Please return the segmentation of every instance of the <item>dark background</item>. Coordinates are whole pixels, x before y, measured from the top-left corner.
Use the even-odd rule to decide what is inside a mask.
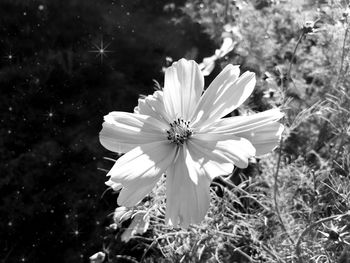
[[[105,173],[97,168],[110,169],[111,163],[104,160],[103,156],[114,157],[113,153],[107,151],[99,143],[98,136],[104,116],[113,110],[132,111],[140,94],[149,94],[153,92],[153,78],[161,83],[163,78],[162,67],[167,66],[166,57],[171,57],[175,60],[185,56],[199,60],[204,56],[212,54],[215,47],[198,25],[193,23],[181,10],[184,0],[171,1],[155,0],[110,1],[104,0],[56,0],[44,1],[0,0],[0,186],[0,257],[2,262],[87,262],[89,256],[102,249],[104,229],[112,220],[108,215],[116,208],[116,196],[110,191],[105,192]],[[99,48],[105,48],[104,54],[97,53]]]

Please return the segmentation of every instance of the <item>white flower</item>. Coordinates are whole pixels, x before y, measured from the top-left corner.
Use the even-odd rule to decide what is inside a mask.
[[[90,259],[90,263],[102,263],[104,261],[105,257],[106,256],[104,252],[98,252],[96,253],[89,258]]]
[[[164,91],[157,91],[152,95],[140,100],[134,113],[120,112],[112,112],[104,117],[103,129],[100,133],[100,141],[103,146],[112,151],[125,153],[116,162],[108,174],[112,182],[123,185],[118,198],[119,205],[130,207],[135,205],[151,192],[164,172],[166,176],[166,223],[186,227],[192,223],[200,223],[208,209],[210,201],[210,185],[213,178],[217,176],[229,174],[235,165],[241,168],[247,167],[249,158],[253,156],[267,153],[277,146],[284,126],[277,122],[283,115],[278,108],[248,116],[243,116],[223,118],[243,103],[251,94],[255,85],[255,75],[251,72],[246,72],[239,77],[240,71],[238,66],[228,65],[223,70],[214,80],[203,94],[204,78],[196,62],[181,59],[165,70]]]

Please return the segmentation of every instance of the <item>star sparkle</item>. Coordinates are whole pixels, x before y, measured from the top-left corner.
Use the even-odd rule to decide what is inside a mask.
[[[96,57],[100,57],[101,65],[103,62],[103,58],[106,57],[107,57],[107,53],[110,53],[114,51],[108,50],[109,45],[110,47],[111,42],[110,42],[105,45],[102,37],[99,45],[93,42],[94,50],[90,50],[89,52],[96,53]]]
[[[70,233],[71,234],[75,237],[78,238],[82,233],[78,227],[75,227],[75,229],[74,227]]]
[[[11,50],[7,53],[7,54],[3,56],[3,59],[8,60],[10,62],[12,62],[14,58],[14,55]]]
[[[51,107],[50,110],[45,113],[45,116],[47,120],[52,120],[55,114],[55,113]]]

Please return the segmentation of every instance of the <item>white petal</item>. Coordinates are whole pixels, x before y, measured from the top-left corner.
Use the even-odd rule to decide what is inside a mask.
[[[201,157],[195,160],[200,164],[200,165],[206,172],[207,176],[211,178],[212,179],[218,176],[227,175],[228,175],[232,172],[234,167],[233,163],[227,162],[227,160],[219,155],[216,155],[211,152],[209,152],[203,148],[202,149],[201,145],[196,145],[196,141],[190,140],[188,142],[188,148],[191,155],[195,156],[199,156]]]
[[[193,127],[202,127],[212,123],[223,117],[238,107],[249,97],[253,90],[256,82],[254,73],[250,72],[246,72],[237,79],[239,72],[238,66],[228,65],[217,77],[207,89],[201,98],[195,110],[193,117]]]
[[[199,68],[201,69],[203,75],[206,76],[210,75],[210,74],[213,70],[215,67],[215,61],[217,60],[217,56],[216,55],[212,55],[214,56],[204,58],[202,63],[199,64]]]
[[[204,168],[208,176],[212,179],[219,176],[225,176],[230,175],[233,171],[234,165],[231,163],[221,163],[210,160],[210,161],[207,162],[203,164],[203,168]]]
[[[120,193],[118,199],[118,204],[122,206],[134,206],[140,201],[149,193],[150,193],[160,177],[174,160],[175,159],[176,147],[175,147],[167,141],[163,141],[143,145],[135,148],[118,159],[108,174],[111,176],[110,181],[117,183],[122,184],[123,188]]]
[[[117,191],[121,189],[123,187],[122,184],[113,182],[114,181],[108,180],[109,181],[105,182],[105,184],[113,189],[113,191]]]
[[[189,226],[189,224],[196,223],[200,223],[203,219],[209,207],[210,201],[210,186],[211,180],[206,175],[205,170],[200,167],[196,162],[189,163],[188,159],[186,165],[185,151],[180,151],[175,164],[171,165],[167,171],[166,182],[167,199],[166,212],[166,223],[177,226],[178,225],[185,228]],[[198,173],[198,182],[196,185],[190,177],[190,173],[194,172]]]
[[[124,112],[112,112],[104,117],[105,122],[103,123],[103,127],[100,133],[100,141],[103,146],[109,150],[123,153],[128,151],[139,145],[162,140],[166,137],[164,130],[168,128],[164,123],[154,118],[149,116]]]
[[[201,133],[232,134],[236,134],[244,132],[249,132],[260,127],[276,122],[284,116],[280,109],[276,108],[265,111],[247,116],[242,116],[230,117],[221,119],[209,126],[203,129],[201,129]]]
[[[225,136],[218,134],[194,134],[191,138],[191,146],[202,152],[203,156],[207,156],[211,159],[219,163],[232,163],[240,168],[246,168],[248,165],[248,159],[255,155],[256,151],[253,145],[246,139],[234,136],[235,135]]]
[[[116,208],[113,215],[113,220],[116,224],[120,225],[123,221],[127,220],[131,217],[133,213],[133,209],[128,208],[123,206],[120,206]]]
[[[110,180],[116,183],[121,183],[124,187],[128,187],[131,185],[147,183],[155,177],[160,176],[175,159],[176,147],[168,141],[162,141],[160,142],[155,142],[136,147],[119,158],[115,163],[111,170],[109,171],[108,176],[111,176]]]
[[[140,98],[138,101],[138,106],[134,109],[138,112],[137,113],[145,115],[151,116],[163,122],[169,123],[172,122],[172,119],[169,119],[165,110],[164,105],[163,92],[161,91],[155,91],[153,94],[146,97],[142,99]]]
[[[165,72],[164,93],[164,105],[167,112],[171,119],[184,118],[185,120],[189,120],[190,116],[199,100],[204,88],[204,78],[196,62],[192,61],[188,61],[184,59],[182,59],[177,62],[173,63],[172,67],[167,68]]]
[[[272,151],[278,144],[281,138],[282,133],[285,127],[281,124],[276,122],[275,123],[271,123],[261,127],[248,131],[235,134],[238,136],[245,138],[251,142],[256,149],[256,155],[258,156],[266,154]]]
[[[192,117],[192,123],[198,123],[201,119],[203,123],[210,113],[207,109],[209,105],[213,104],[219,93],[226,89],[231,85],[238,79],[240,72],[239,66],[234,66],[230,64],[223,69],[220,73],[212,82],[206,90],[200,99],[200,100],[195,109],[195,111]]]
[[[191,166],[193,166],[195,162],[192,158],[191,154],[189,153],[188,149],[185,144],[182,148],[183,152],[184,160],[185,160],[185,164],[188,168],[188,174],[194,184],[197,185],[198,183],[198,179],[199,173],[198,169],[193,169],[196,168]]]

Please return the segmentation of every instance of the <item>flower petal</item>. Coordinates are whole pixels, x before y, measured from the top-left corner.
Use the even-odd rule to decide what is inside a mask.
[[[277,108],[246,116],[240,116],[224,118],[217,121],[211,125],[205,128],[200,131],[202,133],[231,134],[235,134],[245,132],[249,132],[260,127],[276,122],[285,115]]]
[[[224,136],[220,134],[194,134],[191,138],[191,146],[198,151],[202,151],[202,156],[208,156],[208,160],[213,160],[219,163],[232,163],[240,168],[246,168],[248,165],[248,159],[254,156],[256,152],[254,147],[247,139],[235,136],[234,135]]]
[[[133,213],[133,209],[128,208],[123,206],[120,206],[116,208],[113,215],[113,220],[116,224],[120,226],[122,222],[123,222],[131,217]]]
[[[122,184],[123,188],[120,193],[118,199],[118,204],[122,206],[134,206],[146,196],[153,188],[161,176],[170,164],[175,160],[176,148],[167,141],[160,142],[156,142],[143,145],[135,148],[118,159],[107,175],[111,176],[110,181]]]
[[[206,171],[207,176],[213,179],[218,176],[227,175],[228,175],[233,171],[234,165],[226,160],[226,159],[205,150],[199,145],[196,145],[196,141],[190,140],[188,142],[188,147],[189,151],[192,156],[200,156],[195,161],[199,163],[202,168]]]
[[[114,181],[108,180],[109,181],[105,182],[106,185],[110,187],[112,187],[110,188],[114,191],[117,191],[121,189],[123,187],[122,184],[113,182]]]
[[[250,141],[256,149],[256,155],[262,155],[268,153],[276,147],[281,137],[283,130],[283,126],[276,121],[283,117],[283,113],[278,109],[276,108],[248,116],[241,116],[225,118],[219,120],[211,125],[204,128],[200,131],[200,134],[205,133],[209,136],[213,134],[220,135],[224,137],[229,137],[233,135],[238,137],[242,137]]]
[[[103,127],[100,133],[100,141],[103,146],[109,150],[124,153],[140,145],[156,141],[163,140],[166,136],[163,131],[167,128],[166,124],[154,118],[149,116],[124,112],[112,112],[104,117],[105,122],[103,123]]]
[[[138,105],[134,110],[135,113],[151,116],[161,121],[166,123],[170,123],[172,120],[168,117],[166,112],[164,106],[163,92],[158,90],[153,93],[153,95],[148,95],[148,96],[144,98],[140,98],[138,101]]]
[[[112,168],[107,175],[111,176],[110,180],[116,183],[121,183],[125,187],[129,187],[129,185],[135,185],[136,180],[140,184],[145,183],[157,176],[160,176],[175,159],[176,147],[168,141],[161,141],[142,145],[137,147],[123,155],[117,160]]]
[[[205,170],[200,167],[198,163],[194,162],[191,158],[185,157],[190,153],[186,150],[180,150],[178,157],[175,163],[169,167],[167,171],[166,182],[167,203],[166,208],[166,217],[165,222],[171,225],[180,226],[186,228],[193,223],[200,223],[203,219],[209,207],[210,201],[210,187],[211,179],[206,176]],[[190,174],[192,173],[197,173],[198,179],[197,184],[192,181]]]
[[[283,125],[277,122],[273,123],[271,123],[261,127],[246,132],[238,133],[235,135],[245,138],[251,142],[256,149],[256,155],[258,156],[266,154],[272,151],[278,144],[281,138],[282,133],[284,129]]]
[[[253,90],[256,82],[254,73],[250,72],[246,72],[238,78],[239,72],[239,66],[228,65],[224,69],[214,80],[210,85],[201,98],[196,108],[192,119],[193,127],[203,127],[223,117],[238,107],[249,97]]]
[[[164,103],[165,109],[171,119],[184,118],[182,119],[188,120],[196,105],[199,100],[204,88],[204,78],[196,62],[194,61],[189,61],[182,59],[177,62],[173,63],[172,67],[167,68],[165,72],[164,93]]]

